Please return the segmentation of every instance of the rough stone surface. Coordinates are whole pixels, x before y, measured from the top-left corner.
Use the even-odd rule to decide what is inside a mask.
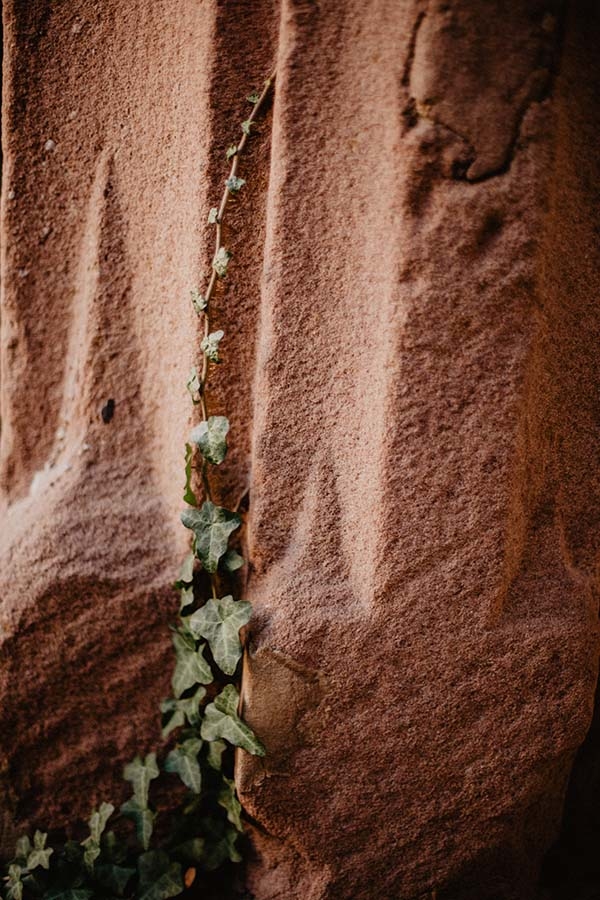
[[[273,112],[247,162],[250,189],[235,208],[228,237],[235,263],[217,315],[226,333],[225,364],[215,377],[216,404],[231,417],[233,453],[220,477],[224,500],[251,485],[248,598],[256,604],[242,686],[246,715],[269,748],[265,762],[240,754],[236,779],[254,824],[249,884],[257,900],[413,900],[436,891],[438,900],[533,900],[543,857],[558,835],[570,768],[591,722],[598,663],[598,543],[600,539],[600,333],[598,228],[599,18],[595,4],[494,0],[236,3],[154,0],[53,2],[4,2],[2,416],[3,529],[0,544],[0,770],[4,842],[17,822],[64,823],[110,792],[123,759],[157,739],[156,704],[166,689],[171,664],[165,624],[175,607],[170,588],[186,539],[178,521],[184,439],[192,417],[183,387],[199,341],[187,293],[211,254],[204,214],[221,190],[223,154],[246,111],[240,98],[278,61]]]

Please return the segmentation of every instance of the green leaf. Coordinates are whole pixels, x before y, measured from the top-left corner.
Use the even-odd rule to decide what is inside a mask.
[[[182,727],[185,723],[185,715],[182,709],[174,709],[171,716],[167,719],[166,723],[162,728],[161,732],[163,739],[167,738],[171,732],[178,728]],[[174,701],[164,701],[161,705],[161,711],[165,717],[169,711],[166,704]]]
[[[207,302],[205,298],[200,293],[198,289],[192,289],[190,292],[192,304],[197,314],[199,315],[205,310],[207,306]]]
[[[6,894],[7,900],[22,900],[23,892],[23,885],[21,879],[22,871],[22,867],[16,864],[11,864],[8,868],[8,874],[6,878],[7,889]]]
[[[194,592],[193,587],[190,585],[181,589],[180,594],[180,615],[184,615],[186,610],[194,603]]]
[[[180,863],[171,862],[167,853],[163,851],[151,851],[141,855],[138,861],[139,885],[138,900],[166,900],[183,892],[184,886]]]
[[[173,730],[184,725],[187,720],[192,727],[196,727],[200,723],[199,704],[206,694],[206,688],[199,686],[193,696],[185,699],[168,699],[163,701],[160,706],[161,712],[166,720],[162,730],[163,737],[167,737]]]
[[[216,663],[226,675],[233,675],[242,654],[242,647],[239,635],[240,629],[247,624],[250,619],[252,611],[251,604],[246,601],[234,601],[231,595],[218,599],[209,599],[204,606],[192,614],[189,621],[189,627],[195,635],[203,637],[207,640]]]
[[[245,179],[235,176],[230,176],[225,183],[228,190],[232,193],[237,193],[246,183]]]
[[[258,92],[254,91],[246,97],[247,101],[253,105],[257,103],[260,98],[260,96]]]
[[[63,846],[61,855],[66,863],[72,868],[76,868],[80,871],[84,853],[82,846],[78,842],[71,840],[67,840]],[[58,865],[61,865],[63,860],[61,859]]]
[[[253,755],[262,756],[266,754],[265,748],[249,727],[238,716],[239,695],[234,685],[227,685],[219,695],[206,708],[201,727],[201,736],[203,740],[212,741],[221,738],[236,746],[240,747]]]
[[[147,807],[142,807],[136,798],[134,797],[121,805],[120,810],[122,815],[133,820],[135,824],[137,837],[144,850],[148,849],[153,829],[153,825],[155,817],[155,813]]]
[[[116,864],[123,864],[128,855],[128,849],[126,843],[118,838],[112,829],[103,835],[102,840],[102,847],[103,853],[107,860]]]
[[[228,160],[232,158],[237,152],[237,147],[236,145],[232,145],[226,149],[226,157]]]
[[[186,861],[192,863],[199,863],[203,861],[203,854],[205,842],[203,838],[196,837],[176,846],[174,849],[176,854],[181,857]]]
[[[162,875],[159,879],[139,894],[139,900],[165,900],[183,893],[184,889],[184,885],[181,867],[179,863],[173,862],[167,872]]]
[[[225,825],[221,832],[222,836],[212,841],[206,841],[203,854],[203,859],[204,867],[209,871],[213,871],[228,859],[235,863],[240,862],[242,858],[236,846],[238,835],[237,831],[229,823]]]
[[[100,844],[101,838],[107,823],[115,808],[112,804],[103,802],[98,811],[93,811],[88,823],[90,830],[90,834],[85,840],[81,842],[85,849],[84,856],[84,864],[89,871],[93,870],[95,861],[100,855],[101,851]]]
[[[195,544],[196,554],[207,572],[216,573],[220,558],[226,553],[229,537],[241,524],[241,520],[238,515],[207,500],[203,504],[200,510],[192,508],[186,510],[180,515],[183,525],[193,531],[196,539]]]
[[[8,880],[6,894],[7,900],[22,900],[23,894],[23,883],[19,880],[11,881],[13,880]]]
[[[219,350],[219,344],[224,336],[224,330],[219,330],[209,334],[202,339],[200,346],[201,349],[210,360],[215,363],[220,363]]]
[[[179,646],[182,650],[184,645],[191,651],[196,651],[196,638],[187,625],[187,621],[182,620],[182,624],[178,627],[170,626],[171,630],[173,633],[173,641],[176,641],[175,646],[176,652]]]
[[[236,793],[234,781],[223,776],[223,784],[218,795],[218,802],[227,812],[227,818],[239,832],[243,832],[243,825],[241,819],[241,814],[242,808]]]
[[[193,581],[195,555],[191,553],[186,556],[186,557],[181,567],[178,580],[175,586],[182,587],[185,585],[191,585]]]
[[[212,464],[218,465],[224,460],[227,450],[227,435],[230,426],[227,418],[223,416],[210,416],[207,421],[200,422],[191,432],[190,440],[198,446],[205,459]]]
[[[185,741],[169,753],[165,762],[165,771],[178,774],[184,784],[195,794],[201,794],[201,772],[198,755],[202,745],[202,741],[196,738],[192,738]]]
[[[27,858],[27,869],[32,870],[38,867],[46,869],[50,869],[50,857],[54,851],[50,848],[46,848],[47,834],[36,830],[34,837],[33,847]]]
[[[147,754],[144,761],[138,756],[124,767],[123,774],[124,779],[132,784],[134,798],[142,809],[146,808],[148,804],[149,794],[149,789],[151,781],[159,777],[159,769],[156,760],[156,753],[152,752]]]
[[[208,224],[218,224],[218,207],[214,207],[210,209],[208,217]]]
[[[113,863],[104,863],[95,867],[95,876],[102,886],[106,888],[112,893],[122,896],[131,878],[135,873],[136,869],[121,866]]]
[[[83,858],[84,864],[87,870],[91,872],[94,868],[94,864],[96,860],[100,855],[101,851],[100,846],[88,838],[86,842],[85,850]]]
[[[44,900],[90,900],[94,895],[94,891],[82,888],[68,888],[64,889],[58,888],[50,890],[44,894]]]
[[[26,861],[32,848],[29,836],[25,835],[16,840],[15,859],[19,860],[23,860],[23,865],[25,866]]]
[[[210,666],[203,654],[203,649],[190,648],[188,644],[178,634],[174,634],[173,641],[176,652],[176,664],[172,678],[172,686],[176,698],[180,698],[183,693],[197,684],[210,684],[214,679]]]
[[[207,750],[206,758],[209,766],[216,771],[221,771],[222,767],[222,755],[226,748],[225,742],[221,740],[215,740],[206,744]]]
[[[195,400],[195,396],[200,392],[201,388],[201,384],[196,367],[193,367],[186,383],[186,387],[195,403],[199,402]]]
[[[241,125],[242,130],[246,135],[250,136],[251,132],[251,127],[253,123],[249,119],[242,122]]]
[[[224,556],[222,560],[222,565],[226,572],[233,573],[240,569],[244,564],[244,558],[233,549],[229,549]]]
[[[214,257],[212,265],[215,271],[219,277],[224,278],[226,274],[230,259],[231,259],[232,255],[228,250],[221,246]]]
[[[93,811],[88,823],[90,831],[90,837],[94,840],[99,843],[109,820],[115,809],[111,803],[102,802],[98,810]]]
[[[185,477],[186,477],[184,490],[183,501],[192,506],[197,506],[197,498],[191,486],[192,470],[192,462],[194,450],[190,443],[185,443]]]

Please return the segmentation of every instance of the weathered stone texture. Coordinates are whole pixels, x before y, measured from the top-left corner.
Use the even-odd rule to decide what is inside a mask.
[[[412,900],[437,888],[439,900],[533,900],[542,859],[558,833],[571,762],[590,725],[598,665],[598,543],[600,539],[600,307],[598,303],[599,12],[594,4],[488,0],[269,2],[12,2],[5,3],[3,413],[2,647],[0,661],[3,719],[0,754],[11,796],[7,819],[64,819],[88,809],[87,784],[99,798],[124,757],[156,736],[154,708],[168,681],[169,586],[186,539],[178,523],[183,441],[191,417],[183,386],[198,343],[187,295],[210,251],[204,215],[222,180],[223,153],[245,111],[238,101],[277,58],[277,88],[272,116],[246,165],[251,189],[237,207],[228,238],[236,260],[217,314],[226,332],[226,360],[214,387],[233,423],[233,454],[221,476],[224,499],[251,485],[248,598],[256,605],[244,675],[244,710],[270,751],[264,762],[240,755],[237,777],[242,799],[256,822],[250,883],[257,900]],[[115,417],[105,425],[100,410],[112,397]]]

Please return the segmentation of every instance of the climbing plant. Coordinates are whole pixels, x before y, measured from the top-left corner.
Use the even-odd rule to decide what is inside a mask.
[[[131,786],[132,795],[118,810],[106,801],[92,812],[84,840],[68,840],[49,847],[47,834],[39,831],[19,839],[12,859],[5,868],[2,891],[6,900],[83,900],[121,898],[161,900],[177,896],[227,861],[240,862],[239,834],[243,831],[242,812],[232,777],[234,746],[259,757],[266,753],[262,744],[239,715],[239,697],[236,681],[243,650],[239,630],[249,622],[251,605],[230,595],[220,596],[220,585],[244,565],[244,560],[229,542],[242,523],[239,511],[215,505],[211,473],[226,457],[229,420],[212,412],[208,389],[211,367],[220,363],[220,345],[225,333],[214,327],[211,303],[217,283],[226,277],[232,254],[223,244],[223,224],[229,200],[243,189],[246,181],[238,175],[238,164],[275,79],[272,73],[259,92],[250,94],[251,114],[241,124],[241,137],[225,151],[230,169],[219,206],[210,209],[207,222],[214,227],[215,249],[205,291],[191,290],[192,305],[202,321],[201,362],[193,368],[186,386],[201,416],[185,448],[185,475],[183,524],[191,533],[191,552],[183,563],[176,586],[180,593],[179,618],[171,633],[175,652],[171,697],[161,703],[164,749],[137,757],[124,767],[123,777]],[[165,797],[173,791],[172,776],[179,778],[181,799],[174,812]],[[194,472],[203,490],[202,503],[196,497]],[[202,597],[198,584],[210,584],[209,597]]]

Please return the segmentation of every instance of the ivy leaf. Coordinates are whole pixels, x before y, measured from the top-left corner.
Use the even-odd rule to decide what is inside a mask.
[[[189,628],[187,626],[187,620],[179,627],[170,626],[173,633],[172,638],[176,652],[177,653],[184,653],[184,648],[191,652],[195,652],[196,648],[196,638]]]
[[[178,774],[184,784],[194,793],[199,795],[201,791],[201,772],[198,755],[202,745],[202,741],[196,738],[192,738],[185,741],[169,753],[165,762],[165,771]]]
[[[228,541],[231,534],[242,524],[238,515],[207,500],[203,504],[200,510],[192,508],[186,510],[180,515],[183,525],[193,531],[195,539],[196,554],[207,572],[212,573],[216,572],[220,560],[227,550]]]
[[[194,554],[190,553],[186,557],[181,567],[178,580],[175,586],[180,587],[191,585],[193,581],[194,564],[195,558]]]
[[[235,176],[230,176],[225,183],[228,190],[233,193],[237,193],[246,183],[245,179]]]
[[[242,122],[241,125],[242,130],[246,135],[250,136],[251,132],[251,126],[253,123],[249,119]]]
[[[173,862],[170,866],[168,871],[159,877],[157,881],[150,885],[143,891],[139,895],[139,900],[166,900],[182,893],[184,889],[184,885],[181,866],[178,862]]]
[[[260,96],[258,92],[254,91],[246,97],[247,101],[253,105],[257,103],[260,98]]]
[[[233,549],[229,549],[224,556],[222,561],[223,567],[228,573],[233,573],[240,569],[244,564],[244,558]]]
[[[115,809],[113,805],[109,803],[103,802],[100,806],[98,810],[93,811],[88,823],[90,831],[90,838],[100,844],[101,837],[106,828],[108,822]]]
[[[16,843],[15,854],[15,859],[23,861],[23,866],[25,867],[27,858],[32,848],[29,836],[25,835],[19,838]]]
[[[160,708],[164,718],[164,723],[162,731],[163,737],[167,737],[173,730],[184,725],[187,720],[192,727],[196,727],[200,723],[199,704],[206,694],[206,689],[200,685],[192,697],[181,699],[167,699],[162,702]]]
[[[182,873],[180,864],[171,861],[167,853],[163,851],[151,851],[141,855],[138,860],[139,888],[138,896],[139,900],[166,900],[183,892],[184,887]]]
[[[170,859],[167,853],[163,850],[153,850],[140,855],[137,865],[140,886],[145,887],[158,879],[164,872],[168,870],[170,863]]]
[[[85,851],[83,859],[88,872],[93,870],[95,861],[100,855],[101,851],[100,842],[107,823],[115,808],[112,804],[102,802],[99,810],[93,811],[88,823],[89,824],[90,834],[81,844]]]
[[[198,289],[192,289],[190,292],[192,304],[197,314],[199,315],[205,310],[208,305],[206,299],[200,293]]]
[[[120,806],[120,811],[122,815],[133,820],[135,824],[137,837],[144,850],[148,849],[153,829],[153,825],[155,817],[155,813],[147,807],[141,806],[137,799],[133,797]]]
[[[100,846],[96,844],[88,838],[83,858],[84,864],[89,873],[93,871],[96,859],[100,856],[101,850]]]
[[[159,769],[156,760],[156,753],[152,752],[147,754],[144,761],[138,756],[124,767],[123,774],[124,779],[132,784],[134,798],[143,810],[148,806],[149,790],[151,781],[159,777]]]
[[[180,594],[180,615],[184,615],[186,610],[193,604],[194,600],[194,594],[193,587],[190,585],[181,589]]]
[[[221,740],[214,740],[206,745],[207,749],[206,759],[209,766],[216,771],[221,771],[222,767],[222,755],[226,748],[225,742]]]
[[[193,400],[195,405],[198,401],[194,398],[201,391],[201,384],[196,367],[193,367],[190,372],[186,385],[187,389]]]
[[[172,705],[177,702],[173,700],[166,700],[161,703],[160,709],[163,716],[163,720],[166,719],[166,723],[163,725],[161,733],[164,740],[170,733],[176,729],[182,727],[185,723],[185,715],[183,710]]]
[[[237,147],[236,145],[232,145],[226,149],[226,157],[228,160],[232,158],[237,152]]]
[[[240,629],[250,621],[252,610],[251,604],[246,601],[233,601],[233,596],[229,595],[220,599],[209,599],[204,606],[192,614],[189,621],[189,627],[195,635],[203,637],[207,640],[216,663],[225,675],[233,675],[242,654],[242,647],[239,635]]]
[[[180,844],[175,848],[176,853],[189,863],[200,863],[203,859],[203,852],[205,843],[204,839],[200,837],[196,837]]]
[[[7,889],[6,894],[7,900],[22,900],[23,894],[23,883],[19,880],[14,881],[9,879],[7,882]]]
[[[191,432],[190,438],[199,448],[205,459],[212,464],[218,465],[224,460],[227,450],[227,441],[226,437],[230,427],[228,419],[223,416],[209,416],[208,420],[200,422]]]
[[[67,840],[62,849],[62,858],[58,864],[60,866],[64,860],[73,870],[77,869],[78,875],[80,871],[84,853],[82,846],[77,842],[73,840]]]
[[[90,900],[94,895],[94,891],[88,889],[80,888],[62,889],[56,888],[49,891],[44,894],[44,900]]]
[[[266,754],[264,746],[247,725],[238,716],[239,695],[235,687],[230,684],[206,707],[201,727],[201,737],[208,742],[221,738],[236,746],[240,747],[253,755],[262,756]]]
[[[230,825],[224,822],[224,827],[219,823],[221,830],[216,833],[216,822],[211,830],[219,835],[212,841],[206,841],[203,854],[203,863],[205,868],[209,871],[213,871],[228,859],[235,863],[240,862],[242,858],[236,846],[238,835],[237,831]]]
[[[192,470],[193,448],[190,443],[185,443],[185,483],[183,499],[185,503],[193,506],[197,506],[197,498],[191,486]]]
[[[220,278],[225,278],[229,262],[232,256],[231,252],[221,246],[214,257],[212,265],[215,271]]]
[[[243,832],[243,825],[241,819],[241,814],[242,808],[236,793],[234,781],[223,776],[223,784],[218,795],[218,802],[227,812],[227,818],[239,832]]]
[[[215,363],[220,363],[219,350],[219,344],[224,336],[224,330],[219,330],[209,334],[202,339],[200,346],[201,349],[210,360]]]
[[[176,698],[180,698],[183,693],[197,684],[210,684],[214,679],[210,666],[204,657],[202,648],[197,649],[191,648],[177,633],[173,638],[177,659],[172,678],[172,686]]]
[[[49,869],[50,865],[49,859],[53,852],[52,848],[46,848],[47,834],[36,830],[34,837],[33,847],[27,858],[27,869],[32,870],[38,867]]]
[[[124,863],[127,857],[128,851],[126,844],[117,837],[114,831],[105,832],[102,838],[102,848],[106,859],[112,863],[119,864]]]
[[[107,888],[110,892],[122,897],[131,878],[135,873],[136,869],[121,866],[113,863],[106,863],[97,866],[94,873],[96,878],[103,887]]]
[[[208,224],[218,224],[218,207],[214,207],[210,209],[208,217]]]
[[[22,870],[21,865],[13,864],[8,867],[8,874],[6,878],[7,888],[6,897],[7,895],[7,900],[22,900],[23,894],[23,885],[21,880]]]

